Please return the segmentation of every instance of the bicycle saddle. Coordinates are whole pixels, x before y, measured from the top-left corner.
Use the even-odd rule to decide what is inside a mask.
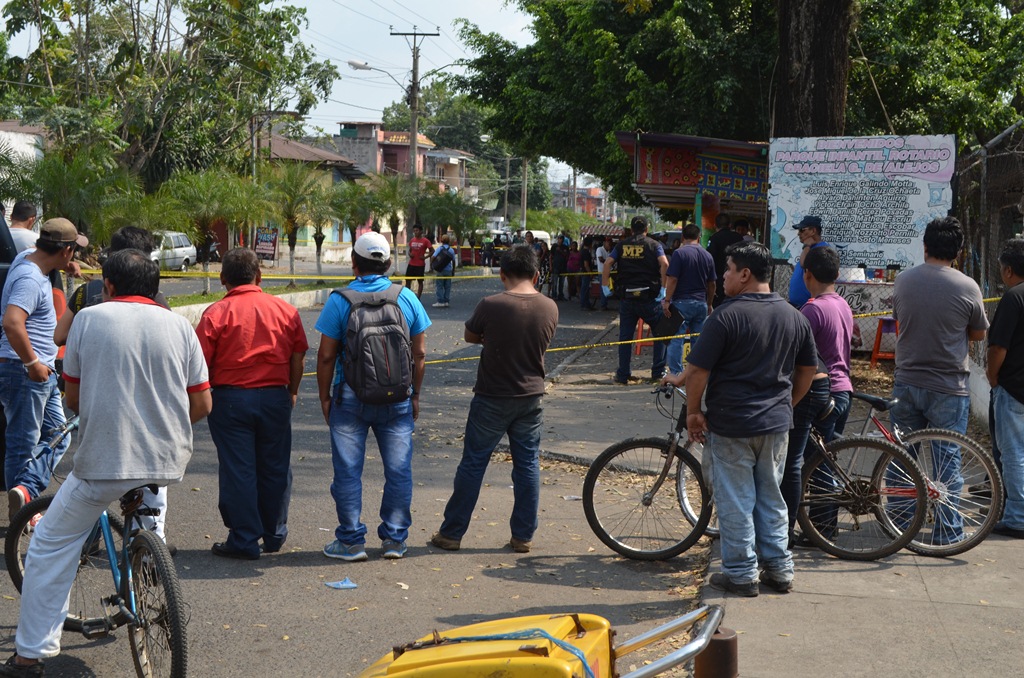
[[[863,401],[869,404],[873,409],[884,412],[892,408],[898,401],[898,399],[888,399],[859,392],[852,392],[852,397]]]

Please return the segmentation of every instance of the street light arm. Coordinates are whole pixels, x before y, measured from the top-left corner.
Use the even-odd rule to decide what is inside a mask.
[[[407,86],[398,81],[389,71],[379,68],[371,66],[366,62],[352,60],[348,60],[348,65],[354,70],[378,71],[384,73],[390,77],[398,86],[404,90],[408,90]]]

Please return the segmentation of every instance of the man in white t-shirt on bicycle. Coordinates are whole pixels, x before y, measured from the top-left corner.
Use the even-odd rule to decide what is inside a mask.
[[[209,414],[212,404],[206,363],[197,337],[188,321],[153,302],[159,283],[159,269],[146,252],[129,249],[112,254],[103,267],[104,295],[110,301],[80,310],[68,336],[64,367],[67,406],[80,414],[80,438],[72,469],[36,528],[26,556],[21,609],[15,641],[16,654],[0,667],[0,676],[43,676],[42,659],[59,655],[62,625],[68,612],[68,595],[75,577],[82,547],[96,521],[109,504],[131,489],[148,484],[167,485],[181,480],[192,451],[192,424]]]

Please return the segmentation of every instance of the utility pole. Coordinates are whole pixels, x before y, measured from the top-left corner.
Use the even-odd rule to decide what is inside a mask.
[[[396,32],[392,29],[390,35],[395,36],[412,37],[411,45],[413,61],[412,70],[412,79],[408,94],[408,101],[410,108],[409,177],[413,187],[414,195],[409,211],[409,220],[407,224],[407,230],[416,220],[416,178],[418,166],[418,104],[419,82],[419,51],[418,40],[422,43],[422,38],[439,36],[440,32],[428,33],[419,33],[415,24],[412,33]],[[397,242],[393,244],[397,251]]]
[[[509,183],[510,163],[511,157],[507,155],[505,156],[506,163],[505,183],[504,200],[504,204],[503,227],[507,229],[509,228],[508,221],[508,203]]]
[[[577,213],[577,171],[574,166],[572,169],[572,210],[574,214]]]
[[[527,220],[526,212],[527,206],[527,194],[528,172],[528,161],[525,156],[522,160],[523,165],[522,172],[521,203],[521,228],[525,233]]]

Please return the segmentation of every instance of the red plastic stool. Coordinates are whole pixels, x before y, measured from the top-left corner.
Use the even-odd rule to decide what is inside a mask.
[[[895,352],[885,352],[881,351],[881,343],[883,334],[892,334],[898,337],[899,330],[898,323],[893,317],[880,317],[878,321],[878,325],[871,357],[870,366],[875,369],[878,359],[895,360]]]
[[[645,324],[642,318],[637,321],[636,335],[635,339],[639,342],[634,345],[634,355],[638,356],[641,355],[641,351],[644,346],[653,346],[654,341],[639,341],[643,339],[645,335],[644,328]],[[650,334],[648,331],[648,337]]]

